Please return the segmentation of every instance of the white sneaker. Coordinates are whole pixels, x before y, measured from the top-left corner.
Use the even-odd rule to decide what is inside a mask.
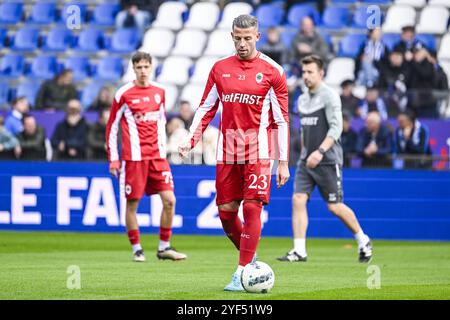
[[[176,261],[179,260],[183,260],[187,258],[187,255],[183,253],[177,252],[175,248],[171,247],[167,247],[166,249],[162,250],[158,250],[157,255],[158,259],[162,259],[164,260],[168,259]]]
[[[142,250],[137,250],[133,255],[133,261],[138,262],[145,262],[146,260],[144,253],[145,252],[141,249]]]

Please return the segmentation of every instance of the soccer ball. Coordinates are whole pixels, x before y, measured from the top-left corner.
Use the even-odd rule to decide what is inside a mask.
[[[247,292],[256,293],[268,293],[273,287],[275,279],[275,275],[272,269],[269,265],[265,263],[260,261],[255,261],[257,262],[250,263],[245,266],[243,271],[241,275],[241,282],[244,288]]]

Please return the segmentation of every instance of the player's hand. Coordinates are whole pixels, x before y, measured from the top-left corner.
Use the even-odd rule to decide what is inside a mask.
[[[120,161],[111,161],[109,167],[110,174],[111,174],[116,177],[118,177],[120,168],[121,168],[121,164]]]
[[[277,168],[277,188],[279,188],[283,186],[289,179],[290,175],[289,171],[288,162],[286,161],[280,161]]]
[[[184,142],[186,143],[182,143],[178,148],[179,155],[183,158],[187,158],[188,155],[191,150],[191,146],[190,142]]]
[[[322,160],[323,159],[323,155],[317,150],[310,154],[310,155],[307,160],[306,165],[308,168],[312,169],[316,167]]]

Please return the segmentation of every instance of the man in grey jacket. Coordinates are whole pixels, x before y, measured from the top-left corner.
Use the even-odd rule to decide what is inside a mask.
[[[301,155],[297,165],[293,198],[292,221],[294,240],[294,248],[284,256],[278,258],[278,260],[291,262],[307,260],[306,245],[306,233],[308,225],[308,218],[306,205],[314,188],[317,184],[322,197],[327,204],[329,210],[343,222],[353,234],[358,244],[359,256],[359,262],[366,263],[372,259],[372,248],[370,239],[362,230],[352,209],[343,203],[342,176],[343,153],[340,138],[342,131],[342,111],[340,98],[337,92],[322,82],[324,74],[324,62],[318,55],[311,55],[302,59],[303,79],[308,90],[301,95],[298,100],[298,108],[301,118],[302,141]]]
[[[301,22],[301,28],[298,33],[293,40],[292,44],[290,61],[294,63],[299,63],[301,59],[309,55],[314,54],[319,55],[326,63],[330,57],[330,53],[329,46],[315,28],[313,20],[309,17],[304,17]]]

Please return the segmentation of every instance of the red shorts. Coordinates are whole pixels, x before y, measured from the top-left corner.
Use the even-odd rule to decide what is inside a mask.
[[[127,199],[140,199],[144,196],[144,190],[148,196],[163,191],[174,191],[174,186],[172,176],[169,164],[166,159],[151,159],[153,160],[129,161],[123,161],[122,175],[124,172],[124,177],[121,177],[121,182],[125,187],[125,195]]]
[[[249,200],[261,200],[265,206],[269,203],[270,193],[272,161],[270,160],[260,160],[253,164],[217,164],[216,169],[216,192],[217,196],[216,201],[217,205],[220,205],[234,201]]]

